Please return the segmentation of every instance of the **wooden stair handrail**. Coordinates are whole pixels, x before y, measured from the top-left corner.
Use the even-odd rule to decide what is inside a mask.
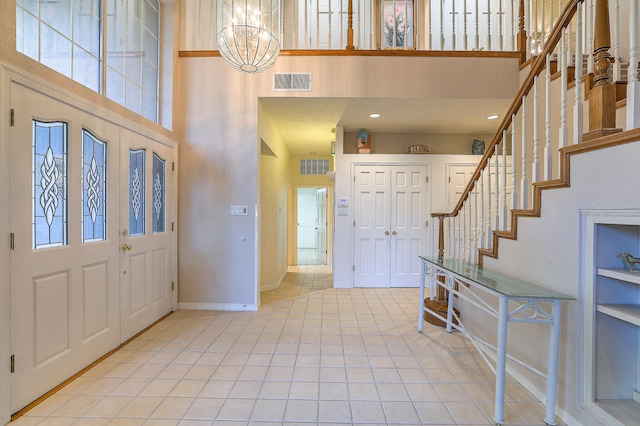
[[[489,158],[492,156],[496,146],[501,142],[503,131],[507,130],[511,124],[512,115],[518,112],[522,104],[522,98],[529,94],[534,84],[534,78],[541,73],[546,66],[546,56],[554,50],[561,39],[562,33],[571,21],[577,10],[578,3],[582,3],[586,0],[570,0],[565,7],[562,14],[556,23],[542,51],[535,59],[526,78],[521,85],[520,89],[510,106],[497,131],[485,152],[472,176],[458,202],[452,211],[448,213],[432,213],[431,217],[453,217],[457,216],[480,177],[481,172],[486,168]]]

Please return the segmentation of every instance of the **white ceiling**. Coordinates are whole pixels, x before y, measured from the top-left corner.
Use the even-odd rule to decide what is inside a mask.
[[[467,99],[343,98],[261,98],[263,109],[273,122],[292,155],[307,155],[314,151],[318,155],[329,155],[331,142],[335,140],[335,135],[332,130],[339,124],[348,132],[364,129],[373,133],[478,134],[491,134],[495,132],[510,104],[511,100],[501,99]],[[485,116],[496,113],[502,116],[496,120],[487,120]],[[367,116],[373,112],[379,112],[382,116],[377,119],[372,119]]]

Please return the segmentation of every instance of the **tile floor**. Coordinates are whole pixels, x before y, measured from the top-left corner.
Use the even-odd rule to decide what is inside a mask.
[[[307,271],[314,279],[295,272],[282,284],[301,289],[261,296],[264,304],[258,312],[177,311],[15,421],[11,425],[297,425],[320,424],[330,425],[367,424],[493,425],[493,376],[470,343],[457,334],[447,334],[441,329],[426,324],[423,335],[416,331],[418,289],[341,289],[307,286],[308,281],[330,282],[330,272],[319,266]],[[544,406],[516,382],[507,380],[506,421],[510,424],[543,424]]]

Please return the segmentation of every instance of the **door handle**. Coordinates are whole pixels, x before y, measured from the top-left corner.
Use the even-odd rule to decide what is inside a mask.
[[[130,251],[132,250],[132,246],[129,244],[123,244],[121,249],[123,250],[121,251]]]
[[[389,235],[389,231],[385,231],[385,235]]]
[[[398,233],[394,230],[392,233],[392,235],[396,235]]]

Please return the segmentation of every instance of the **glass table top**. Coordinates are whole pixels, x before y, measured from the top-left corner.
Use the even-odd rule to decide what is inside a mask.
[[[418,256],[423,260],[430,264],[449,272],[465,281],[471,281],[489,290],[504,296],[512,298],[535,299],[575,300],[575,298],[511,277],[471,264],[456,259],[432,257]]]

